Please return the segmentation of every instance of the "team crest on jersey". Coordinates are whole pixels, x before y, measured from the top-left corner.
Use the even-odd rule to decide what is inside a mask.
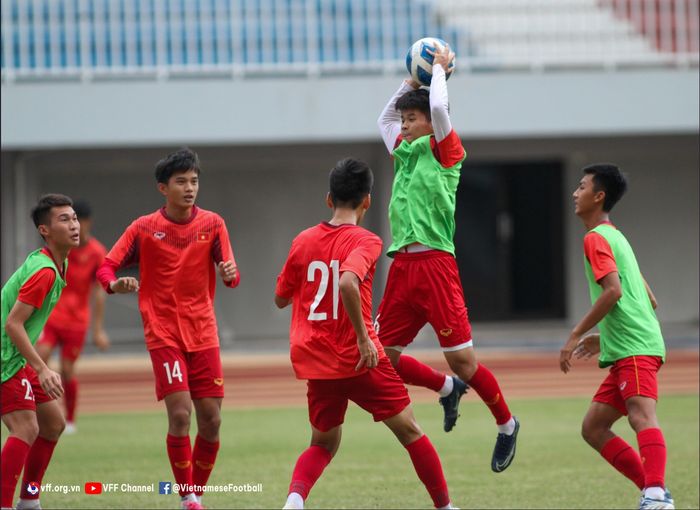
[[[154,234],[153,234],[156,239],[161,240],[165,237],[166,234],[163,232],[154,232]]]
[[[197,235],[197,242],[208,242],[210,239],[210,233],[208,232],[198,232]]]

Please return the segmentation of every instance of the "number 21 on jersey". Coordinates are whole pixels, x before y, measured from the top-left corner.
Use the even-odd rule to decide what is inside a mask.
[[[333,311],[332,315],[334,320],[338,318],[339,290],[339,260],[331,260],[330,267],[324,261],[313,261],[309,264],[307,272],[307,282],[314,282],[320,279],[319,284],[314,300],[311,305],[309,311],[308,320],[315,321],[327,320],[327,313],[315,311],[328,291],[329,277],[332,271],[332,286],[331,290],[332,294]]]

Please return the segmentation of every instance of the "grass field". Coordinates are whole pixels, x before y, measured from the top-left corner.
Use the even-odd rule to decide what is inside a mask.
[[[515,400],[510,404],[522,423],[516,459],[507,471],[498,475],[490,471],[490,457],[496,433],[486,407],[474,400],[463,404],[462,415],[454,431],[446,435],[441,428],[441,410],[438,405],[416,404],[416,417],[440,453],[454,504],[464,508],[636,508],[638,491],[583,442],[579,435],[580,421],[588,405],[588,399],[579,399]],[[62,438],[43,483],[80,485],[81,494],[44,493],[41,498],[44,508],[178,508],[178,497],[158,495],[158,481],[173,481],[165,451],[166,413],[81,415],[79,434]],[[221,449],[210,484],[263,484],[261,493],[206,494],[204,502],[208,508],[282,508],[293,464],[307,444],[309,433],[305,408],[225,410]],[[340,451],[314,488],[307,502],[307,508],[431,508],[430,499],[415,475],[406,452],[383,425],[373,423],[370,416],[352,405],[347,416]],[[699,508],[698,395],[663,397],[658,409],[669,451],[667,478],[678,508]],[[86,481],[155,485],[155,493],[106,493],[92,496],[81,493]],[[626,423],[621,421],[615,429],[636,447],[636,442]]]

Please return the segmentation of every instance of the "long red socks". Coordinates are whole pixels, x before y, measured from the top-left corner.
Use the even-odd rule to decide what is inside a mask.
[[[192,481],[195,486],[204,487],[209,478],[215,463],[220,444],[219,441],[213,442],[207,441],[197,434],[192,455]],[[203,492],[200,490],[195,490],[196,496],[201,496]]]
[[[180,496],[184,496],[193,491],[184,490],[192,485],[192,450],[189,435],[183,436],[175,436],[168,434],[166,439],[167,451],[175,481],[180,487]]]
[[[450,501],[447,485],[443,472],[439,457],[428,437],[424,434],[421,438],[405,446],[409,454],[419,479],[423,482],[436,508],[446,506]]]
[[[289,488],[289,493],[295,492],[301,495],[305,501],[311,489],[318,479],[327,465],[329,464],[332,458],[331,453],[323,447],[314,445],[305,450],[298,459],[294,469],[291,482]]]
[[[16,486],[25,463],[31,447],[24,441],[14,436],[10,436],[3,447],[0,456],[0,505],[4,508],[13,508],[13,499]]]
[[[25,499],[38,499],[40,495],[40,490],[34,494],[30,494],[27,490],[27,486],[30,482],[34,482],[39,488],[58,441],[50,441],[39,436],[34,442],[30,449],[25,462],[22,480],[22,485],[20,494],[20,498]]]
[[[644,470],[644,487],[665,487],[665,471],[667,456],[667,452],[664,437],[660,428],[649,428],[641,431],[637,434],[637,438],[641,460]]]
[[[399,358],[396,368],[397,373],[406,384],[425,387],[437,392],[442,388],[445,382],[445,375],[439,372],[427,365],[410,356],[402,354]]]
[[[645,488],[645,474],[641,459],[637,452],[625,441],[620,436],[616,436],[606,442],[600,452],[601,456],[617,470],[634,483],[640,490]]]
[[[490,370],[483,365],[479,363],[475,372],[471,379],[467,382],[471,388],[473,388],[479,396],[489,408],[496,420],[497,425],[501,425],[507,423],[512,416],[499,387],[497,380]]]

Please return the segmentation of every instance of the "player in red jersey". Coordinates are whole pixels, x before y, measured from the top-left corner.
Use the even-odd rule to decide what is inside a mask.
[[[82,351],[90,321],[90,295],[93,299],[92,336],[95,346],[104,351],[109,347],[109,339],[103,327],[104,309],[106,294],[96,280],[96,273],[104,258],[106,251],[105,247],[91,235],[92,217],[90,205],[84,201],[76,200],[72,206],[80,223],[80,245],[69,252],[68,258],[70,269],[67,278],[67,285],[49,318],[36,347],[40,357],[47,363],[55,347],[60,346],[60,370],[65,391],[64,396],[66,411],[66,434],[76,432],[75,422],[78,388],[78,382],[75,376],[75,364]]]
[[[157,399],[165,401],[169,424],[166,444],[168,455],[184,508],[191,509],[201,508],[202,491],[213,468],[219,447],[220,409],[224,393],[218,334],[213,305],[217,272],[227,287],[234,288],[239,284],[240,279],[225,223],[219,215],[195,206],[199,185],[200,166],[198,156],[189,149],[185,148],[169,155],[157,163],[155,171],[158,189],[165,198],[165,206],[151,214],[136,219],[126,230],[108,254],[98,273],[98,278],[108,293],[125,293],[138,291],[146,344],[151,357],[156,384]],[[140,281],[133,277],[116,277],[116,271],[135,264],[139,267]],[[193,404],[196,415],[198,432],[193,449],[189,437],[190,420]]]
[[[65,195],[50,194],[42,196],[32,211],[33,222],[46,244],[43,248],[33,251],[2,287],[1,364],[2,379],[0,405],[0,416],[10,433],[2,449],[0,472],[0,503],[3,508],[10,508],[18,480],[22,473],[20,497],[16,509],[41,509],[39,499],[42,480],[65,424],[61,408],[55,400],[63,394],[60,376],[46,365],[36,351],[34,345],[66,284],[67,258],[70,250],[78,246],[80,225],[72,208],[72,200]]]
[[[293,304],[290,332],[290,355],[297,378],[308,380],[308,405],[312,433],[311,444],[298,459],[294,469],[285,508],[302,508],[311,489],[339,448],[341,429],[349,399],[370,413],[376,421],[383,421],[393,432],[408,452],[416,472],[428,491],[436,508],[451,508],[447,486],[437,452],[415,421],[406,388],[383,351],[372,324],[372,282],[382,243],[378,236],[358,226],[370,205],[370,192],[373,180],[372,172],[366,164],[352,159],[344,159],[330,172],[330,191],[325,202],[333,211],[332,219],[302,232],[294,239],[286,262],[277,280],[275,303],[280,308]]]

